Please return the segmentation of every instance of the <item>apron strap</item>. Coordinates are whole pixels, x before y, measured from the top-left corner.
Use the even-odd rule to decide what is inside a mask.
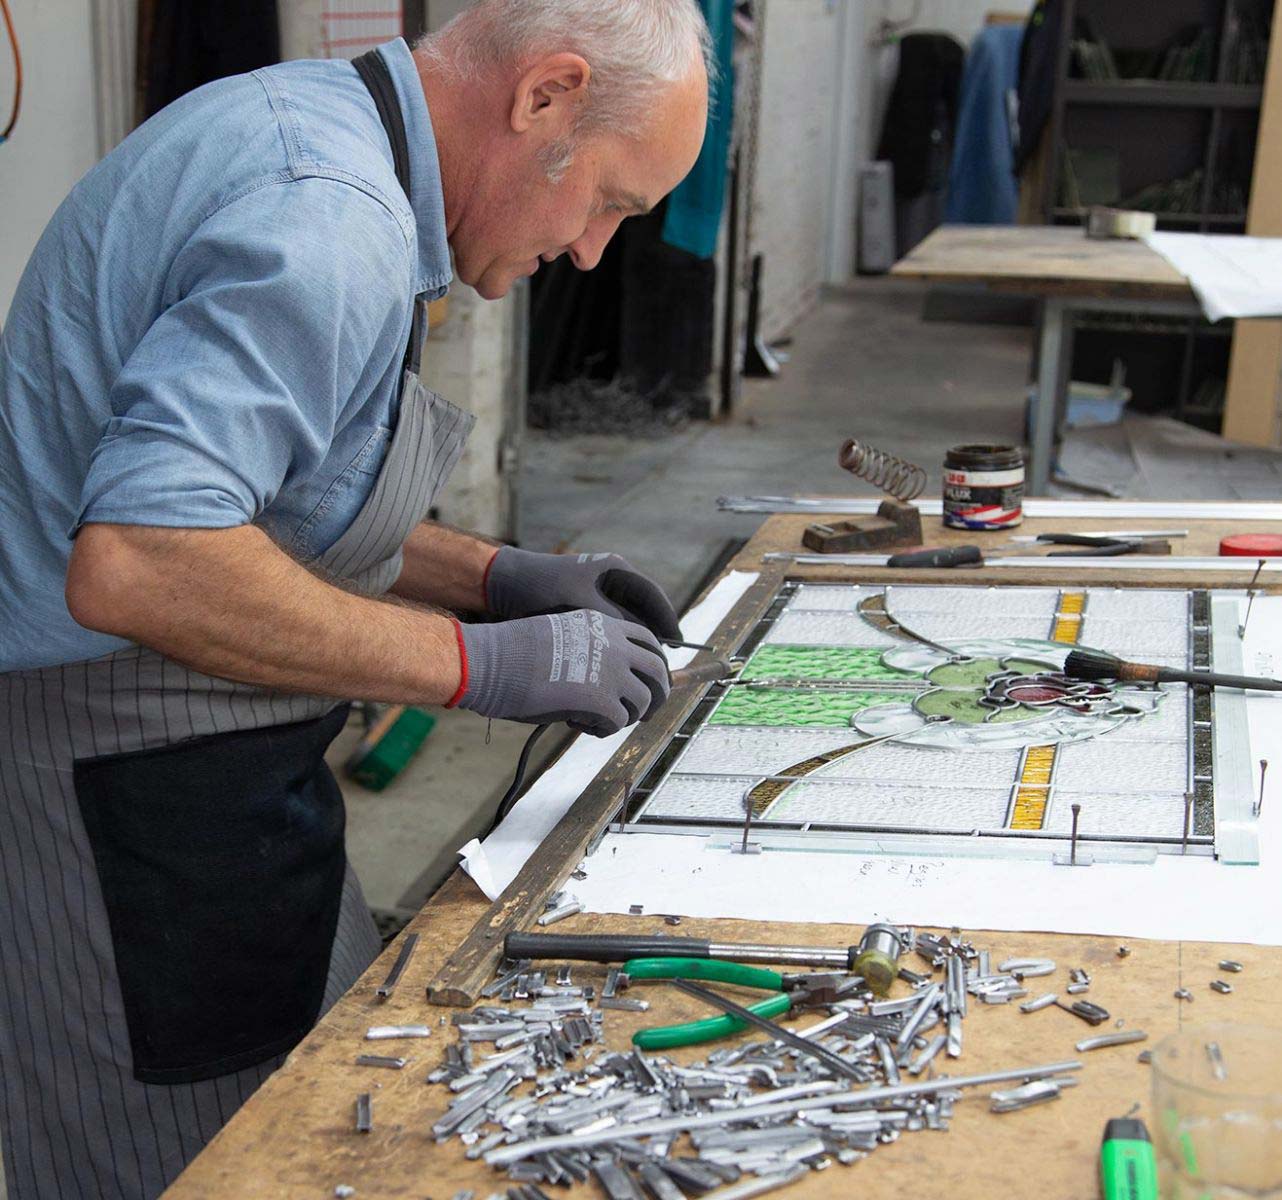
[[[353,65],[372,96],[380,118],[391,144],[395,173],[408,199],[412,201],[409,172],[409,155],[407,138],[403,116],[395,91],[390,72],[381,54],[375,49],[353,59]]]
[[[407,199],[412,202],[409,166],[409,150],[403,115],[386,62],[377,50],[371,50],[351,61],[372,97],[391,146],[395,172]],[[408,342],[403,361],[405,369],[416,375],[419,371],[422,345],[426,330],[426,305],[421,297],[416,297]]]

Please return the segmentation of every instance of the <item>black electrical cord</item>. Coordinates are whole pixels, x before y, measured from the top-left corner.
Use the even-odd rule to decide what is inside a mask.
[[[536,743],[551,725],[542,723],[534,728],[525,743],[519,757],[513,780],[498,806],[492,823],[484,836],[488,837],[496,829],[514,805],[522,789],[531,754]],[[662,643],[671,647],[710,650],[711,647],[701,644],[683,642],[671,639],[661,638]]]
[[[485,836],[489,836],[498,826],[513,806],[521,791],[531,754],[535,745],[542,735],[550,728],[550,724],[541,724],[534,728],[527,739],[520,754],[513,780],[499,804],[493,821]]]
[[[0,14],[3,18],[12,50],[14,65],[14,91],[11,112],[7,123],[0,133],[0,144],[8,139],[17,122],[20,110],[23,84],[23,71],[18,39],[7,0],[0,0]]]

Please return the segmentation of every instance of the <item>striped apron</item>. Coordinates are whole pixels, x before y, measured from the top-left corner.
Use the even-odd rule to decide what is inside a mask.
[[[373,960],[380,943],[358,882],[345,859],[343,798],[322,754],[346,721],[347,706],[333,699],[277,693],[197,673],[145,647],[133,646],[94,660],[0,675],[0,1114],[9,1200],[60,1197],[148,1198],[162,1191]],[[402,543],[427,513],[475,421],[423,387],[417,377],[424,304],[419,301],[405,362],[397,423],[381,472],[355,521],[312,567],[344,587],[382,595],[400,575]]]

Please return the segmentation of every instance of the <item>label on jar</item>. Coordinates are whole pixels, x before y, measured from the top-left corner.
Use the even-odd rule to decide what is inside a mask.
[[[980,470],[946,467],[944,471],[943,504],[943,519],[946,526],[963,529],[988,530],[1012,527],[1022,523],[1022,503],[1024,492],[1024,471],[1023,466],[1004,470]]]

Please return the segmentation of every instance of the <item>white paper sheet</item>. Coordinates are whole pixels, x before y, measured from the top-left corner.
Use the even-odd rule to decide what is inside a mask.
[[[1228,317],[1282,317],[1282,238],[1245,237],[1236,235],[1156,232],[1145,236],[1144,241],[1187,278],[1209,319],[1215,321]]]
[[[770,850],[749,857],[728,852],[725,833],[714,837],[635,833],[609,834],[587,863],[588,879],[575,882],[575,894],[589,912],[624,913],[639,902],[648,913],[808,922],[864,923],[880,920],[935,926],[1065,932],[1155,938],[1282,944],[1282,694],[1248,693],[1247,703],[1252,760],[1271,759],[1260,820],[1259,866],[1231,866],[1197,856],[1160,855],[1152,864],[1104,864],[1070,867],[1035,861],[868,855],[810,850]],[[1282,597],[1257,597],[1244,644],[1245,673],[1276,677],[1282,668]]]
[[[536,781],[499,826],[483,843],[473,838],[459,850],[463,868],[492,901],[510,884],[535,848],[540,844],[586,787],[634,731],[629,728],[609,738],[578,737],[552,770]],[[682,618],[683,639],[694,642],[705,642],[759,575],[754,572],[729,572],[713,588],[704,599]],[[673,669],[686,665],[698,652],[690,650],[670,650],[667,657]]]

